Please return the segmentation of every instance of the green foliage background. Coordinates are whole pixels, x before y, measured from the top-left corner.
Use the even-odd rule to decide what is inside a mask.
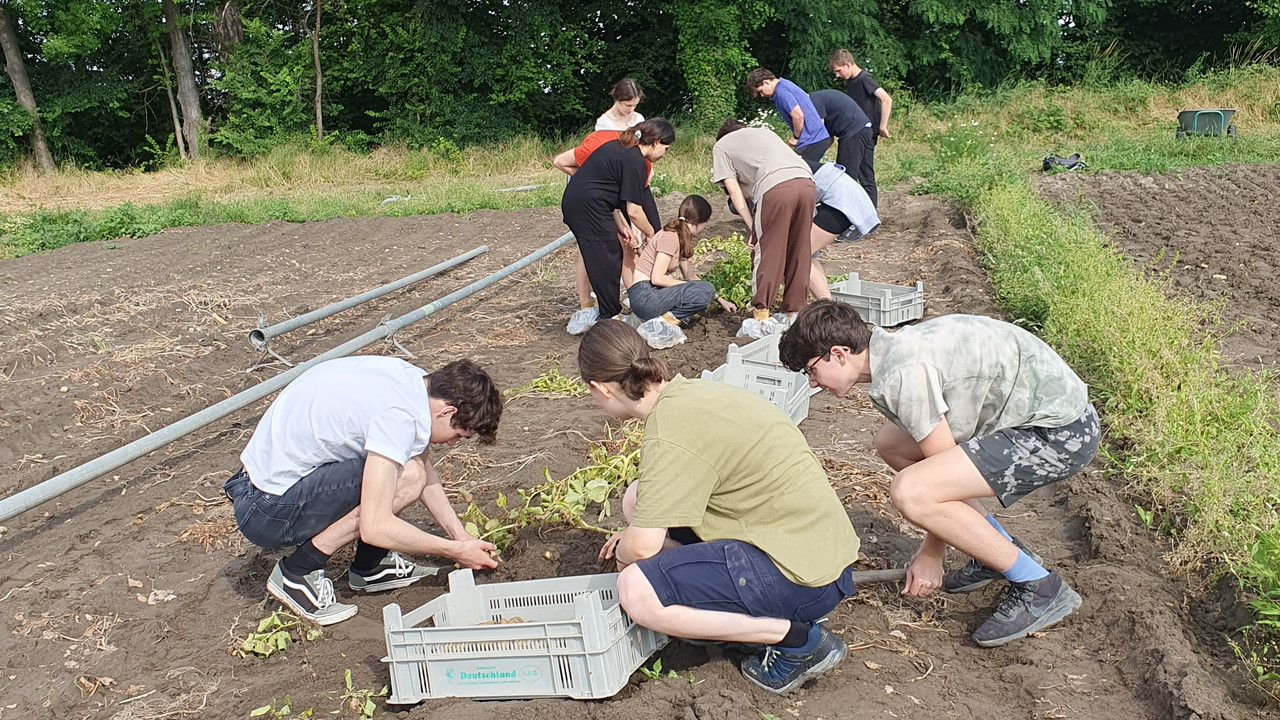
[[[870,0],[594,0],[587,2],[512,0],[175,0],[190,41],[213,150],[236,156],[255,156],[286,141],[314,135],[311,34],[317,2],[323,2],[319,40],[326,136],[320,141],[362,151],[376,144],[399,143],[449,154],[462,147],[532,133],[546,138],[581,133],[608,104],[607,91],[619,77],[634,76],[648,94],[641,111],[706,126],[759,109],[741,86],[746,70],[761,64],[811,90],[836,85],[825,64],[830,51],[846,46],[874,76],[904,99],[942,100],[957,93],[1031,78],[1057,84],[1132,79],[1178,81],[1221,66],[1274,61],[1280,40],[1280,0],[1206,4],[1183,0],[916,0],[905,4]],[[91,168],[154,166],[173,157],[172,132],[160,52],[168,47],[158,3],[132,0],[3,0],[15,23],[41,116],[57,160]],[[0,166],[12,165],[26,154],[30,118],[17,106],[7,77],[0,75]]]

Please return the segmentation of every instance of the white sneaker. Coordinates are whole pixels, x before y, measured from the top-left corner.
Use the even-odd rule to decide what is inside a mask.
[[[683,331],[676,325],[670,323],[661,317],[657,317],[644,322],[637,327],[637,331],[652,349],[666,349],[685,342],[687,338]]]
[[[598,305],[587,308],[578,310],[572,315],[567,324],[566,331],[571,335],[582,335],[592,326],[597,322],[599,315]]]

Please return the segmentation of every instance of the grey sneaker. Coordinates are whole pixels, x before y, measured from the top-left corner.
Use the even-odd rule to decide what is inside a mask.
[[[992,616],[973,633],[974,640],[982,647],[993,647],[1002,645],[1053,625],[1062,620],[1081,605],[1081,597],[1065,583],[1057,573],[1051,571],[1046,577],[1038,580],[1019,583],[1011,583],[1004,598]]]
[[[326,577],[323,569],[314,571],[300,578],[293,577],[285,573],[278,560],[267,582],[267,592],[297,614],[322,626],[329,625],[345,620],[355,615],[358,609],[356,606],[337,603],[332,580]]]
[[[406,560],[396,552],[392,552],[371,571],[363,574],[350,567],[348,571],[349,586],[354,590],[372,593],[406,587],[426,577],[436,575],[440,569],[435,567],[416,565]]]
[[[772,693],[784,695],[803,684],[807,680],[818,677],[836,666],[848,653],[844,641],[821,624],[815,624],[810,629],[806,645],[801,648],[782,648],[775,645],[767,646],[763,655],[746,657],[742,662],[741,671],[744,677],[754,684]]]
[[[987,567],[972,557],[963,567],[947,572],[943,579],[943,591],[950,593],[967,593],[978,589],[997,579],[1003,579],[1003,573]],[[1015,538],[1012,543],[1026,553],[1036,564],[1042,564],[1042,558],[1025,546]]]

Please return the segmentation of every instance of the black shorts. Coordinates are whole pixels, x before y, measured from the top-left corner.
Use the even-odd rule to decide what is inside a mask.
[[[850,227],[851,223],[842,212],[824,204],[818,204],[815,209],[813,223],[823,230],[838,236]]]
[[[1007,507],[1036,489],[1071,477],[1084,468],[1095,456],[1100,440],[1101,431],[1095,408],[1089,403],[1080,419],[1061,427],[1019,427],[1002,430],[963,442],[959,445],[979,471],[1003,506]]]
[[[809,622],[822,618],[832,611],[843,598],[853,594],[852,566],[847,567],[837,580],[820,587],[803,586],[790,581],[764,552],[750,544],[731,540],[713,540],[663,550],[654,556],[636,563],[651,585],[664,606],[678,605],[716,611]]]

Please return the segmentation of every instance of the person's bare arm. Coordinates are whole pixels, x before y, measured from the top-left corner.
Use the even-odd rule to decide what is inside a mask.
[[[553,158],[552,165],[557,169],[565,173],[566,175],[571,176],[575,174],[579,167],[574,153],[574,148],[563,152]]]
[[[634,226],[640,230],[644,238],[650,238],[654,235],[655,231],[650,224],[644,211],[643,207],[635,203],[626,202],[626,215]]]
[[[465,567],[476,569],[496,567],[496,563],[489,553],[497,548],[490,543],[477,540],[464,541],[447,540],[428,533],[395,515],[395,494],[401,466],[390,459],[376,453],[370,453],[366,459],[362,480],[359,522],[360,539],[371,545],[416,555],[430,555],[452,559]]]
[[[667,537],[667,530],[663,528],[640,528],[630,525],[623,533],[615,548],[617,558],[621,563],[629,564],[652,557],[662,550]]]
[[[796,146],[805,126],[805,118],[803,110],[799,104],[798,104],[790,110],[789,115],[791,120],[792,130],[792,137],[787,140],[788,144],[792,146]]]
[[[656,254],[653,268],[650,274],[650,283],[656,287],[668,287],[680,284],[684,281],[672,277],[668,274],[670,269],[670,263],[673,257],[667,253],[659,252]]]
[[[443,488],[440,478],[432,465],[424,460],[425,472],[427,477],[427,483],[421,494],[421,501],[430,513],[438,526],[451,540],[475,540],[466,530],[456,513]]]
[[[738,215],[746,225],[747,231],[748,245],[753,248],[755,243],[754,221],[746,199],[736,178],[725,178],[722,182]]]
[[[893,101],[889,93],[881,87],[876,90],[874,94],[881,102],[881,112],[880,125],[877,131],[881,137],[890,138],[890,132],[887,126],[892,109]]]

